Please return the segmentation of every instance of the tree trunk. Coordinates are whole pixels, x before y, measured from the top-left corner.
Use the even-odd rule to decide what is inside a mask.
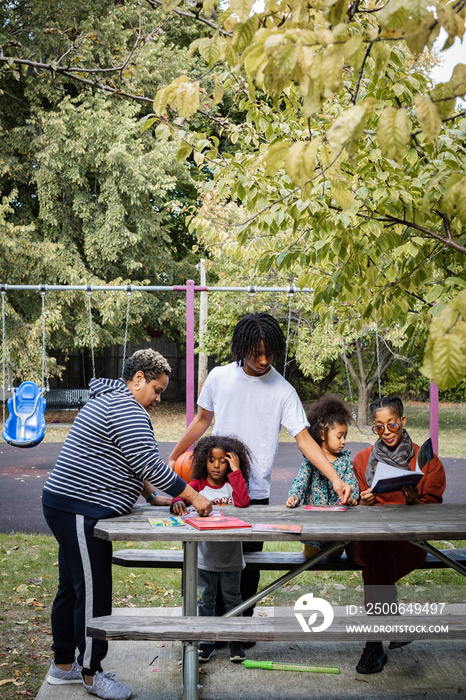
[[[329,386],[338,373],[338,369],[336,360],[332,360],[328,374],[319,382],[319,393],[318,395],[320,399],[327,391]]]

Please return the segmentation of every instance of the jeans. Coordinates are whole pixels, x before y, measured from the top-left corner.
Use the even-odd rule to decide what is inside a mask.
[[[260,570],[252,570],[247,567],[241,572],[241,584],[240,589],[242,600],[245,601],[257,593],[260,577]],[[243,544],[243,553],[250,552],[258,552],[263,550],[264,541],[245,541]],[[221,596],[220,590],[217,595],[215,616],[223,616],[228,611]],[[250,505],[269,505],[269,497],[262,499],[251,499]],[[243,616],[248,617],[252,617],[255,605],[254,605],[243,611]]]
[[[240,589],[241,571],[209,571],[198,568],[198,589],[199,593],[198,608],[198,616],[214,616],[217,590],[221,593],[225,606],[227,612],[242,603]]]

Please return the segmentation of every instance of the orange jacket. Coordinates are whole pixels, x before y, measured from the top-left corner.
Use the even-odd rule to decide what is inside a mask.
[[[419,500],[424,503],[441,503],[443,500],[442,495],[445,489],[446,481],[444,468],[442,463],[435,454],[434,458],[423,467],[424,476],[420,481],[418,485]],[[353,461],[353,468],[358,481],[361,492],[368,489],[366,478],[366,470],[373,447],[371,446],[359,452],[355,457]],[[377,494],[375,504],[404,504],[406,503],[401,491],[397,491],[384,494]],[[420,449],[418,445],[413,444],[415,452],[413,457],[409,463],[410,470],[414,471],[416,467],[416,462],[417,454]]]

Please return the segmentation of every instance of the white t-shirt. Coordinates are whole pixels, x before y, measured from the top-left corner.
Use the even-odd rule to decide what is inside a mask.
[[[282,424],[293,437],[309,426],[302,404],[295,390],[273,367],[264,375],[253,377],[246,374],[242,368],[234,362],[227,365],[215,368],[209,373],[198,399],[198,405],[208,411],[214,412],[215,420],[213,434],[236,437],[248,446],[253,457],[249,491],[251,499],[269,498],[271,474],[278,447],[279,434]]]

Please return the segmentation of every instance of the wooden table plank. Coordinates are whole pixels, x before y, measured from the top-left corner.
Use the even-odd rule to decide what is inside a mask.
[[[137,506],[128,515],[100,520],[95,529],[95,534],[103,539],[117,541],[135,540],[142,541],[229,541],[286,541],[319,540],[323,541],[358,540],[413,540],[466,539],[466,506],[462,504],[423,504],[415,505],[357,506],[343,512],[325,511],[306,511],[301,508],[288,509],[284,506],[251,506],[244,510],[224,505],[221,510],[227,515],[234,515],[249,523],[279,523],[302,524],[304,530],[298,535],[280,532],[257,533],[250,529],[199,531],[191,526],[169,528],[151,527],[147,518],[163,515],[168,509]]]

